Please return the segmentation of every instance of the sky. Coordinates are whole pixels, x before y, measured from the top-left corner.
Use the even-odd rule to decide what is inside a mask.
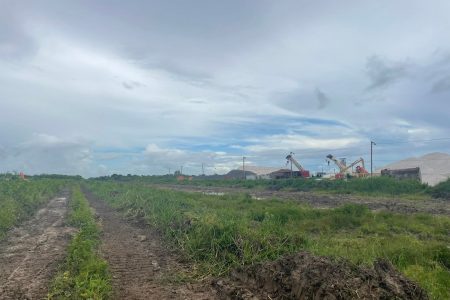
[[[13,171],[35,174],[47,173],[78,174],[86,177],[113,174],[165,174],[181,168],[188,174],[201,174],[203,164],[206,174],[222,174],[241,165],[243,155],[249,165],[285,167],[285,156],[292,151],[300,162],[311,171],[331,170],[324,158],[329,153],[352,161],[360,157],[369,162],[370,140],[377,142],[373,150],[375,168],[399,159],[431,152],[450,152],[450,76],[449,1],[259,1],[240,0],[220,1],[140,1],[98,0],[48,1],[0,0],[0,172]]]

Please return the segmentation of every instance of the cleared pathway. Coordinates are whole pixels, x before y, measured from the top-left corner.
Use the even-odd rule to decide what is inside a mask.
[[[32,218],[10,231],[5,239],[0,242],[0,299],[45,299],[47,295],[49,286],[57,271],[58,264],[62,262],[66,253],[66,248],[75,230],[64,225],[67,211],[68,193],[64,194],[49,201],[47,205],[38,211]]]

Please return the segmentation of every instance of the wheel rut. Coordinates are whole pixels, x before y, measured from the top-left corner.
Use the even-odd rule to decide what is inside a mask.
[[[149,227],[132,223],[126,220],[116,211],[87,190],[83,191],[95,212],[102,230],[101,244],[100,249],[103,258],[107,260],[112,277],[113,299],[218,299],[210,283],[176,283],[176,279],[180,274],[189,272],[189,267],[178,260],[178,256],[166,247],[157,232]]]
[[[50,282],[56,274],[59,263],[64,259],[66,252],[66,248],[76,229],[64,225],[67,212],[67,205],[69,194],[70,193],[66,192],[60,196],[49,201],[47,205],[39,210],[33,217],[10,231],[7,236],[0,244],[0,299],[46,299]]]

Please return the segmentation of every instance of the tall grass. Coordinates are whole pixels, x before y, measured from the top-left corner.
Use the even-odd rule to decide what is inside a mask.
[[[66,182],[62,180],[45,180],[32,180],[28,181],[18,180],[0,180],[0,239],[2,239],[8,230],[13,226],[32,215],[36,210],[52,198]]]
[[[450,200],[450,179],[448,179],[445,181],[440,183],[434,187],[429,191],[432,196],[436,198],[443,198],[449,200]]]
[[[48,299],[108,299],[111,292],[110,276],[108,272],[107,263],[98,255],[97,250],[100,241],[99,236],[99,229],[92,214],[88,203],[80,189],[77,186],[73,191],[70,203],[70,208],[69,223],[73,226],[79,228],[79,232],[72,240],[68,248],[68,255],[62,269],[55,279],[51,291],[48,296]]]
[[[383,212],[375,213],[360,205],[347,205],[334,209],[315,209],[290,202],[274,200],[266,201],[253,200],[249,195],[242,194],[218,196],[201,195],[197,193],[189,193],[152,189],[143,184],[90,182],[90,189],[112,205],[129,215],[144,216],[151,225],[161,230],[168,240],[199,265],[199,276],[216,275],[228,272],[233,266],[251,264],[258,261],[272,260],[284,254],[305,250],[321,255],[346,258],[357,264],[370,264],[378,257],[387,258],[404,273],[421,284],[436,299],[448,299],[450,295],[450,274],[449,270],[450,258],[450,218],[422,214],[406,215]]]
[[[196,177],[192,180],[178,182],[174,176],[117,176],[113,177],[99,178],[98,181],[133,182],[160,184],[168,184],[189,185],[211,187],[235,187],[252,189],[256,188],[263,189],[279,190],[283,189],[288,190],[303,191],[307,192],[312,191],[324,192],[338,194],[349,194],[369,196],[399,196],[408,195],[416,197],[419,195],[423,196],[427,196],[432,189],[426,185],[414,180],[397,180],[393,178],[383,176],[370,178],[352,178],[348,180],[332,180],[316,178],[305,179],[301,178],[269,180],[253,180],[231,179],[205,179],[201,177]]]

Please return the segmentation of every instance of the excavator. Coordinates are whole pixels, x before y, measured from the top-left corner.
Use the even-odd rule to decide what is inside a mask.
[[[344,161],[341,161],[335,158],[333,155],[330,154],[326,156],[327,159],[333,161],[338,167],[340,171],[335,176],[336,179],[341,179],[345,177],[348,174],[352,176],[363,177],[367,176],[368,172],[365,168],[364,162],[364,158],[360,158],[355,161],[349,165],[347,166]],[[356,172],[352,173],[352,171],[351,173],[352,167],[360,163],[361,165],[356,166]]]
[[[300,164],[293,156],[293,155],[292,151],[290,154],[286,156],[287,162],[288,164],[289,162],[293,164],[297,167],[299,171],[298,173],[300,177],[306,178],[310,177],[310,173],[309,170],[305,170]]]

